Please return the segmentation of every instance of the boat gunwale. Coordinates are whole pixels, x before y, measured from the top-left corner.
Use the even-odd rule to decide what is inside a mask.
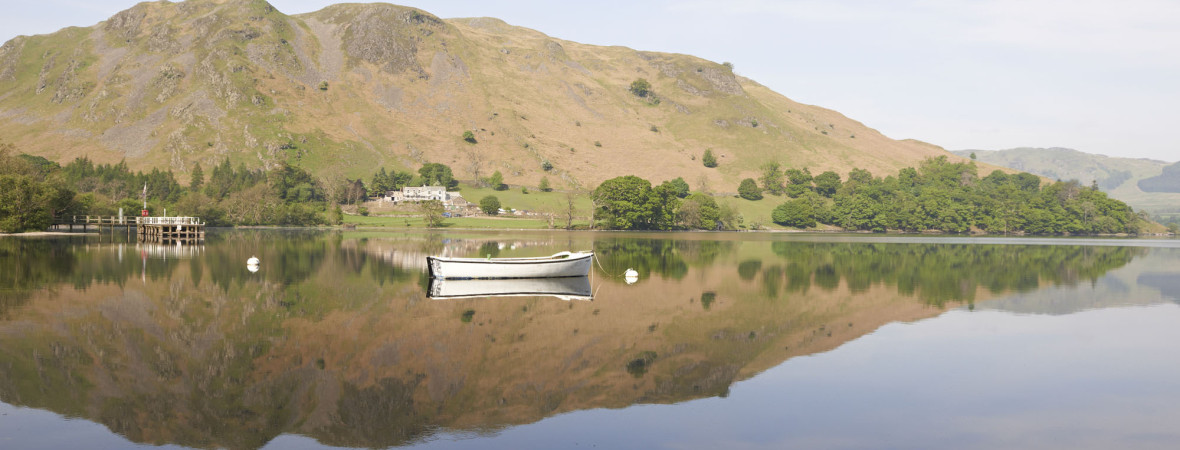
[[[592,258],[595,255],[591,252],[588,253],[575,253],[559,259],[553,256],[541,257],[501,258],[463,258],[432,256],[428,256],[428,260],[437,260],[441,262],[452,263],[496,264],[537,264],[564,263],[578,261],[588,258]]]

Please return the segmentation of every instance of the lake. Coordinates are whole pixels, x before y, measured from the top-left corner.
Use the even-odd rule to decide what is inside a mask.
[[[110,234],[44,238],[0,238],[0,448],[123,448],[127,447],[312,448],[320,447],[749,449],[776,448],[1173,448],[1180,439],[1180,325],[1180,241],[1142,239],[992,238],[762,233],[364,232],[213,230],[204,246],[138,244]],[[426,255],[513,257],[593,249],[598,257],[589,279],[557,287],[501,286],[524,296],[479,296],[482,286],[461,285],[473,298],[430,298],[441,288],[426,275]],[[633,285],[620,276],[630,267],[640,273]],[[254,272],[244,262],[253,255],[262,261]]]

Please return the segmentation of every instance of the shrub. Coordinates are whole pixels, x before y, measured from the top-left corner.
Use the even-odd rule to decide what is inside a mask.
[[[489,185],[495,190],[500,191],[507,190],[508,186],[503,182],[503,176],[500,171],[496,171],[489,177],[488,181]]]
[[[468,130],[467,130],[465,131],[464,131],[462,136],[463,140],[473,144],[477,143],[477,141],[472,131]]]
[[[501,204],[497,197],[489,195],[482,198],[479,203],[481,211],[487,214],[492,215],[497,215],[501,206]]]
[[[750,177],[742,180],[738,188],[739,196],[744,199],[754,201],[762,199],[762,189],[758,187],[756,181]]]
[[[775,208],[772,212],[772,220],[778,224],[798,228],[810,228],[816,225],[815,215],[810,203],[806,198],[799,198],[784,203]]]
[[[370,212],[368,208],[366,207],[359,207],[358,209],[358,213],[362,216],[368,216]]]
[[[327,81],[323,81],[319,84],[318,88],[322,91],[324,91],[328,90],[328,88],[329,86]]]
[[[547,177],[542,177],[540,181],[538,189],[544,192],[548,192],[552,191],[549,180],[548,181]]]
[[[651,87],[650,83],[646,80],[642,78],[639,78],[632,82],[629,89],[631,93],[639,97],[645,97],[649,94]]]
[[[704,166],[709,168],[713,168],[717,167],[718,163],[716,158],[712,153],[711,149],[707,149],[702,157],[702,162]]]
[[[548,171],[552,170],[554,166],[553,165],[548,159],[542,161],[541,166],[541,167],[544,171]]]

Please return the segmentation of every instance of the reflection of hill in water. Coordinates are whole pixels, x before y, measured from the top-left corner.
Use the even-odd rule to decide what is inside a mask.
[[[1144,249],[1059,247],[750,242],[723,235],[721,240],[675,240],[587,235],[559,245],[596,249],[604,255],[594,302],[564,302],[549,298],[504,298],[433,301],[425,297],[423,272],[398,266],[391,254],[438,252],[446,243],[427,235],[382,239],[341,239],[338,235],[230,233],[209,244],[200,259],[118,261],[115,250],[43,249],[64,266],[36,276],[38,283],[17,284],[24,300],[8,305],[0,322],[0,400],[96,421],[136,442],[207,447],[256,448],[282,433],[304,434],[330,445],[375,447],[406,444],[441,429],[490,429],[531,422],[566,411],[726,395],[731,385],[795,356],[827,351],[889,323],[939,315],[943,303],[977,300],[1011,291],[1033,291],[1048,285],[1085,285],[1144,253]],[[641,270],[644,280],[630,287],[608,275],[626,264]],[[11,241],[0,241],[0,258],[31,251]],[[263,270],[252,275],[240,264],[252,253],[263,259]],[[532,247],[539,255],[554,250]]]
[[[998,310],[1026,314],[1062,315],[1093,309],[1154,304],[1167,301],[1180,302],[1180,267],[1176,266],[1180,251],[1173,249],[1155,249],[1149,253],[1132,261],[1125,266],[1110,272],[1088,283],[1052,286],[1032,292],[994,299],[978,307],[982,309]]]

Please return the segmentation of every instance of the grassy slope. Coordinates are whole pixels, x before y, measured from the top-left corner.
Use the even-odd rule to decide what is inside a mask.
[[[254,1],[216,3],[195,0],[176,4],[151,3],[136,6],[127,14],[142,21],[112,19],[89,28],[70,28],[54,34],[21,39],[13,79],[0,79],[0,121],[5,137],[24,151],[63,161],[85,154],[102,163],[125,159],[133,168],[170,167],[184,180],[195,161],[207,168],[224,158],[256,168],[286,159],[329,179],[368,177],[379,167],[413,169],[428,161],[449,164],[462,180],[501,171],[508,183],[535,186],[546,175],[556,189],[590,189],[606,178],[633,173],[657,183],[677,176],[715,192],[734,192],[740,179],[756,175],[758,166],[771,161],[823,171],[861,167],[883,175],[945,151],[916,141],[894,141],[831,110],[796,103],[715,63],[690,56],[646,52],[563,41],[492,19],[457,19],[419,24],[401,19],[411,10],[390,5],[337,5],[315,13],[287,16]],[[365,42],[355,30],[368,17],[379,17],[377,27],[414,40],[412,67],[390,70],[383,59],[364,60],[348,49],[381,47],[383,41]],[[639,76],[649,80],[661,101],[658,105],[630,94],[626,87]],[[52,102],[53,93],[72,83],[83,87],[76,98]],[[722,164],[715,170],[700,166],[700,154],[711,147]],[[459,139],[464,130],[474,130],[479,144],[468,144]],[[163,76],[170,66],[181,75],[170,80]],[[546,159],[556,167],[548,173],[539,167]],[[48,80],[48,89],[35,92],[40,79]],[[55,64],[47,65],[44,55],[58,55]]]

